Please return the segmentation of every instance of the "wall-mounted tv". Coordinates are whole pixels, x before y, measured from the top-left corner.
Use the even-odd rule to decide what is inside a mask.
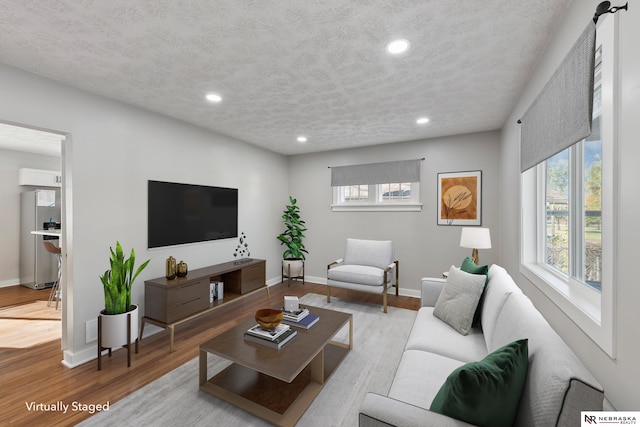
[[[207,241],[221,239],[234,238],[238,236],[238,189],[176,183],[148,180],[148,248],[152,248]]]

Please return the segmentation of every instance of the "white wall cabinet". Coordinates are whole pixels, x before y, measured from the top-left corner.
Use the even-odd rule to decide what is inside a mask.
[[[18,184],[21,185],[38,186],[57,187],[61,187],[62,179],[60,171],[45,170],[25,168],[20,168],[18,171]]]

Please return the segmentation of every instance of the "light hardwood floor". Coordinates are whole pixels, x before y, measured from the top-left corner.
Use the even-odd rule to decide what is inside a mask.
[[[112,404],[145,385],[197,356],[199,344],[210,339],[228,328],[251,316],[257,309],[280,302],[285,294],[302,296],[308,293],[326,294],[326,286],[299,282],[288,288],[285,283],[270,287],[270,302],[266,291],[262,290],[238,302],[234,301],[210,313],[176,327],[175,338],[175,352],[169,353],[169,332],[165,331],[144,339],[140,344],[139,353],[132,356],[132,366],[127,369],[126,350],[114,351],[112,357],[102,357],[102,371],[98,371],[95,360],[70,370],[61,364],[62,356],[60,337],[61,321],[50,321],[50,317],[60,316],[53,308],[42,311],[42,301],[46,309],[47,291],[35,291],[19,286],[0,288],[0,322],[12,316],[21,318],[26,323],[22,323],[5,336],[0,334],[0,425],[12,424],[18,426],[26,425],[71,426],[89,417],[90,413],[83,411],[73,411],[71,405],[75,402],[88,405]],[[381,304],[381,296],[333,289],[332,296],[366,302]],[[389,306],[418,310],[420,301],[415,298],[389,295]],[[36,327],[28,324],[28,317],[57,324],[57,336],[52,338],[56,331],[35,331]],[[58,403],[70,405],[66,415],[60,411],[47,411],[30,409],[29,405]],[[34,314],[24,314],[30,308],[34,308]]]

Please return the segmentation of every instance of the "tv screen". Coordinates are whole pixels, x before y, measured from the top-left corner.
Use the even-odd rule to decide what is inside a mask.
[[[151,248],[237,237],[238,199],[238,189],[174,183],[148,180],[148,247]]]

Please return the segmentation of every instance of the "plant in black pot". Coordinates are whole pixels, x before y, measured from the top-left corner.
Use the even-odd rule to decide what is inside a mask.
[[[111,348],[123,346],[128,344],[127,336],[129,336],[129,343],[134,342],[137,337],[138,323],[138,306],[131,303],[131,288],[136,278],[149,263],[150,259],[141,264],[134,273],[135,263],[135,252],[132,248],[129,258],[125,258],[124,252],[119,241],[117,241],[115,251],[110,247],[110,269],[100,276],[104,291],[105,307],[100,314],[101,327],[99,344],[100,348]],[[127,317],[130,313],[130,327],[127,331]]]
[[[281,218],[286,228],[284,232],[277,236],[278,239],[286,248],[283,254],[283,267],[285,272],[288,272],[288,277],[298,277],[302,271],[306,254],[308,253],[304,246],[303,240],[305,236],[304,233],[307,230],[305,226],[305,221],[300,218],[300,209],[295,198],[289,197],[290,204],[286,206]]]

